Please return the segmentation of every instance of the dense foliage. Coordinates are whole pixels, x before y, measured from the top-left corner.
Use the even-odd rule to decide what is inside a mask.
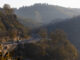
[[[25,59],[29,59],[29,60],[77,60],[78,59],[79,54],[77,50],[75,47],[72,43],[70,43],[70,41],[67,38],[66,34],[65,34],[65,32],[61,30],[57,30],[55,32],[52,32],[51,33],[47,31],[47,29],[40,29],[40,31],[39,32],[37,32],[37,35],[40,36],[38,37],[39,40],[37,41],[36,39],[34,43],[33,42],[30,42],[30,43],[25,41],[24,39],[28,37],[28,29],[25,28],[22,24],[17,21],[17,17],[16,14],[14,14],[14,12],[12,8],[10,8],[10,6],[6,4],[4,5],[4,8],[0,11],[0,38],[4,37],[5,38],[5,35],[9,37],[9,39],[6,38],[7,40],[11,39],[11,41],[14,40],[14,38],[16,38],[17,37],[17,39],[16,40],[19,40],[19,41],[16,41],[15,45],[17,43],[16,48],[13,50],[12,51],[9,51],[11,57],[12,56],[12,58],[14,57],[14,58],[17,58],[18,60],[25,60]],[[20,42],[20,40],[22,39],[22,40],[24,40],[23,42]],[[18,39],[21,38],[21,39]],[[30,39],[33,40],[33,39]],[[31,34],[32,34],[32,33]],[[32,38],[32,37],[31,37]],[[23,38],[23,39],[22,38]]]
[[[0,11],[0,36],[5,38],[5,36],[11,37],[8,39],[12,39],[13,40],[15,38],[19,38],[17,37],[24,38],[27,36],[28,36],[28,28],[24,27],[19,21],[18,23],[17,15],[15,14],[13,9],[12,8],[11,9],[9,5],[5,4],[4,6]]]
[[[76,48],[68,41],[70,40],[67,40],[65,33],[62,31],[58,31],[54,32],[49,35],[50,37],[47,39],[45,36],[44,38],[42,37],[43,38],[39,41],[35,43],[29,43],[17,45],[19,46],[12,52],[16,53],[12,55],[17,56],[22,56],[24,60],[25,59],[38,60],[77,60],[78,56],[78,52]]]

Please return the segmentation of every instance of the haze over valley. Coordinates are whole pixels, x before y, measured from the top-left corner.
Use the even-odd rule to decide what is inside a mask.
[[[59,19],[64,19],[69,18],[80,15],[80,13],[79,9],[69,8],[67,8],[55,5],[41,4],[37,4],[33,5],[28,7],[29,6],[20,7],[19,9],[15,9],[15,12],[17,15],[26,19],[27,18],[33,19],[34,21],[41,22],[45,24],[46,24],[52,21],[52,20]]]
[[[60,6],[55,5],[43,4],[39,3],[29,6],[25,6],[18,8],[20,9],[14,8],[10,8],[12,7],[8,4],[4,4],[4,6],[0,8],[0,60],[80,60],[80,9],[78,8],[68,8]]]

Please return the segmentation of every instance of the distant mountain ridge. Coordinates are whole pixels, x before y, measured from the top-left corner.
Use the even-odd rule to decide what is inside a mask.
[[[58,19],[62,19],[71,18],[71,17],[80,15],[80,13],[79,9],[66,8],[58,6],[45,4],[35,4],[35,5],[27,7],[27,6],[19,8],[20,9],[15,9],[15,13],[19,16],[26,18],[29,18],[37,22],[39,22],[45,24],[49,23],[53,20]]]
[[[49,32],[53,31],[57,29],[60,29],[65,31],[67,35],[69,40],[80,50],[80,16],[76,17],[70,19],[67,19],[61,22],[59,22],[54,24],[54,22],[53,22],[46,26],[43,27],[47,29],[48,29]]]

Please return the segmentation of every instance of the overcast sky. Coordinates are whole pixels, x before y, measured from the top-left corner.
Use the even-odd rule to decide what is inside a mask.
[[[24,6],[28,6],[32,5],[36,3],[47,3],[53,5],[57,5],[65,7],[76,8],[80,8],[80,0],[0,0],[0,7],[1,7],[5,4],[10,4],[12,6],[10,7],[14,7],[18,8]]]

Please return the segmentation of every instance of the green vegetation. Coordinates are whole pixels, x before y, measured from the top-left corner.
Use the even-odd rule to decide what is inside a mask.
[[[2,36],[1,37],[5,38],[5,36],[6,34],[8,38],[9,36],[8,40],[13,40],[11,39],[15,40],[13,39],[17,40],[18,38],[21,39],[26,39],[25,36],[28,36],[28,28],[25,28],[22,24],[18,22],[16,14],[14,14],[14,10],[11,8],[10,7],[8,4],[3,5],[5,6],[0,10],[0,33]],[[4,35],[3,36],[3,34],[4,34]]]
[[[45,36],[43,40],[41,39],[39,42],[33,43],[22,44],[18,45],[18,46],[13,52],[15,53],[13,55],[17,57],[18,56],[22,56],[23,58],[23,60],[25,59],[38,60],[77,60],[78,58],[78,52],[76,48],[68,41],[70,40],[67,40],[65,33],[63,31],[59,31],[57,30],[56,32],[52,33],[48,36],[51,36],[47,39],[45,39]]]
[[[4,12],[4,13],[9,14],[13,14],[14,12],[12,8],[11,9],[10,5],[6,4],[3,6]]]
[[[16,46],[16,48],[10,52],[9,52],[9,54],[6,55],[6,58],[3,57],[4,59],[1,59],[1,60],[7,60],[6,58],[10,57],[10,58],[13,58],[14,57],[14,58],[18,58],[16,60],[25,60],[25,59],[30,59],[30,60],[77,60],[79,55],[77,50],[75,47],[72,43],[70,43],[70,41],[68,40],[65,32],[61,30],[57,30],[55,32],[52,32],[50,33],[46,29],[40,29],[40,31],[37,33],[40,37],[38,39],[41,39],[39,41],[37,41],[34,43],[32,42],[32,43],[29,43],[27,42],[23,44],[23,43],[22,43],[21,42],[19,43],[19,41],[17,41],[18,42],[18,46]],[[29,31],[28,31],[28,28],[26,28],[22,24],[17,21],[17,17],[16,14],[14,14],[14,10],[12,8],[10,8],[10,6],[6,4],[4,6],[3,9],[0,11],[0,38],[4,39],[3,38],[6,38],[7,39],[7,42],[9,40],[13,41],[13,40],[21,40],[22,39],[23,40],[23,39],[26,39],[29,38]],[[7,55],[9,56],[7,57]],[[26,42],[24,41],[24,42]],[[31,33],[32,34],[32,33]],[[3,38],[2,38],[3,37]],[[21,43],[21,44],[20,44]],[[10,55],[9,55],[10,54]]]

